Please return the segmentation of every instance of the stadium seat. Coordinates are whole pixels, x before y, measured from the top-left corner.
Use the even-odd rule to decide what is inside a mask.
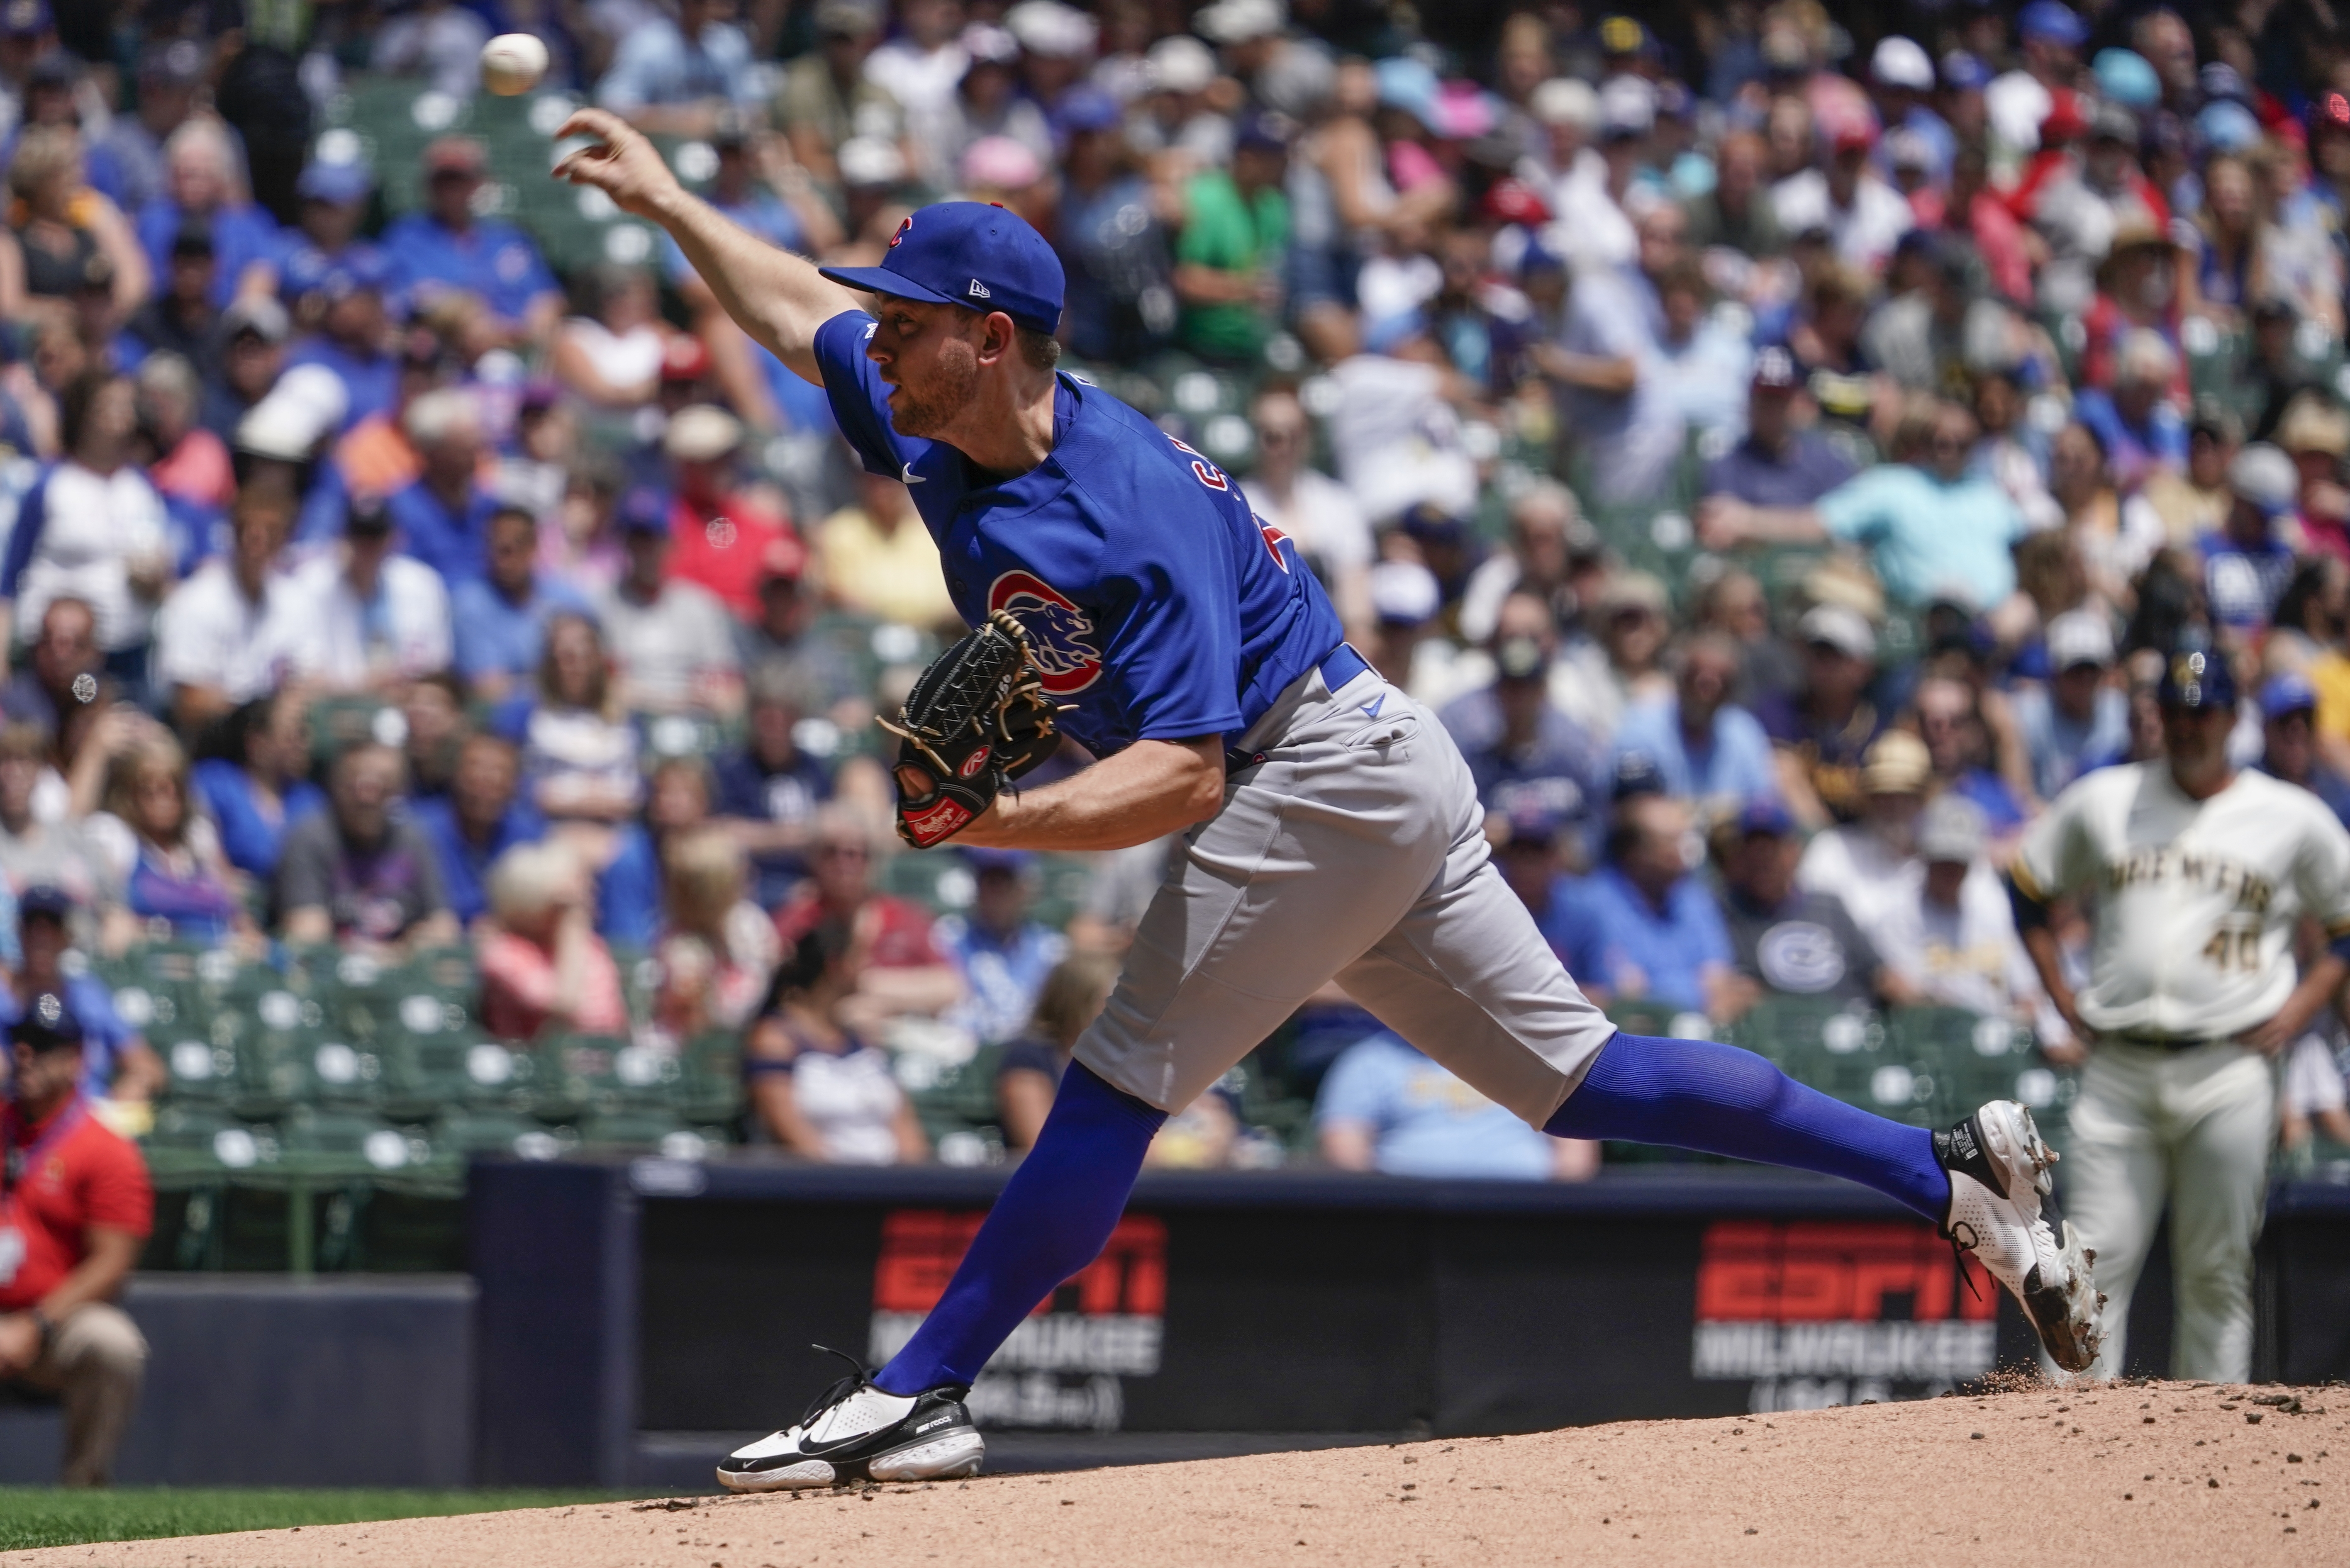
[[[578,1147],[580,1137],[576,1128],[561,1125],[549,1126],[518,1111],[490,1108],[458,1108],[444,1111],[433,1124],[431,1136],[434,1147],[459,1159],[476,1155],[510,1155],[527,1159],[552,1159]]]
[[[949,1138],[977,1137],[983,1143],[992,1140],[1000,1150],[1003,1139],[994,1095],[994,1079],[1003,1049],[999,1045],[983,1046],[964,1063],[945,1064],[927,1056],[901,1055],[897,1063],[899,1079],[934,1148]]]

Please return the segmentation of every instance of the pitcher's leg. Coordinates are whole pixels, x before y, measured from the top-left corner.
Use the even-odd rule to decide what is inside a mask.
[[[1109,1086],[1080,1063],[1072,1063],[1035,1144],[1009,1179],[935,1308],[874,1381],[886,1391],[910,1395],[944,1384],[972,1384],[987,1360],[1041,1300],[1097,1257],[1115,1228],[1148,1148],[1166,1114]]]
[[[1950,1187],[1935,1158],[1930,1133],[1884,1120],[1801,1086],[1753,1053],[1707,1043],[1622,1035],[1581,992],[1486,856],[1473,825],[1466,825],[1448,864],[1448,885],[1430,892],[1379,945],[1340,974],[1341,983],[1374,1014],[1470,1085],[1553,1136],[1659,1143],[1821,1171],[1877,1186],[1939,1224],[1948,1213]]]
[[[1555,1136],[1659,1144],[1836,1176],[1884,1191],[1939,1226],[1950,1213],[1950,1184],[1936,1156],[1930,1132],[1886,1120],[1796,1083],[1759,1054],[1718,1043],[1617,1034],[1601,1053],[1583,1082],[1543,1129]]]

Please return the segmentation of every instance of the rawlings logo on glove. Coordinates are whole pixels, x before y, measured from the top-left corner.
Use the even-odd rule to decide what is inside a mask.
[[[1001,609],[940,655],[918,679],[896,722],[878,721],[902,742],[893,774],[899,794],[897,827],[901,839],[924,849],[944,842],[986,810],[1007,781],[1020,777],[1050,756],[1058,744],[1055,706],[1045,695],[1027,635],[1017,619]]]

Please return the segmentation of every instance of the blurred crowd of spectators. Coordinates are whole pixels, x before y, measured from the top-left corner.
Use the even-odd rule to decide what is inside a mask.
[[[2239,756],[2350,810],[2350,424],[2343,401],[2350,39],[2316,1],[2143,9],[1734,1],[1615,15],[1561,0],[1465,18],[1345,0],[556,0],[62,8],[0,4],[0,950],[22,997],[57,984],[59,953],[155,940],[414,951],[472,944],[497,1034],[742,1032],[754,1134],[815,1158],[881,1163],[931,1156],[902,1085],[985,1047],[1007,1146],[1032,1138],[1069,1046],[1100,1004],[1168,846],[1100,857],[1066,930],[1038,922],[1031,857],[969,851],[930,903],[884,891],[896,846],[873,723],[954,623],[933,546],[899,483],[855,472],[822,400],[739,331],[675,249],[556,272],[473,136],[432,139],[400,211],[361,139],[327,132],[341,94],[387,74],[462,104],[491,32],[540,33],[563,91],[654,131],[720,208],[779,246],[869,264],[912,206],[950,194],[1003,202],[1050,237],[1067,268],[1069,361],[1211,450],[1325,580],[1359,649],[1443,716],[1479,781],[1499,866],[1594,997],[1712,1028],[1773,995],[1959,1007],[2034,1024],[2052,1060],[2078,1055],[2024,961],[1996,875],[2021,826],[2082,772],[2157,753],[2161,660],[2189,643],[2241,661]],[[1292,1026],[1327,1161],[1347,1168],[1575,1176],[1595,1156],[1523,1128],[1331,992]],[[1159,1156],[1187,1165],[1268,1159],[1229,1084],[1170,1124]],[[92,1017],[92,1084],[130,1101],[166,1091],[163,1066],[115,1021]],[[2295,1125],[2350,1134],[2330,1039],[2313,1037],[2288,1073]],[[630,1014],[626,970],[657,965],[649,1014]]]

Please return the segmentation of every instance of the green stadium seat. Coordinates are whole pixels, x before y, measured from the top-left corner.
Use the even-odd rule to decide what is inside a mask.
[[[743,1111],[744,1098],[741,1071],[742,1038],[732,1032],[712,1032],[685,1042],[680,1052],[683,1072],[676,1102],[681,1113],[690,1122],[723,1124],[733,1122]]]
[[[397,1172],[431,1164],[435,1155],[429,1139],[421,1129],[398,1127],[386,1119],[368,1112],[296,1106],[281,1121],[280,1133],[285,1157],[310,1172],[359,1175]]]
[[[462,1108],[444,1111],[434,1123],[431,1136],[435,1147],[456,1158],[480,1154],[509,1155],[530,1159],[552,1159],[577,1147],[580,1140],[577,1129],[564,1126],[551,1127],[518,1111],[491,1108]]]
[[[942,1064],[925,1056],[900,1056],[897,1064],[899,1079],[933,1146],[958,1135],[975,1135],[1001,1145],[1002,1139],[994,1093],[994,1081],[1003,1047],[985,1045],[962,1064]]]
[[[687,1097],[686,1067],[681,1055],[634,1044],[627,1037],[571,1034],[556,1036],[540,1048],[541,1089],[551,1092],[545,1109],[556,1105],[587,1116],[608,1116],[623,1110],[657,1110],[674,1116]]]
[[[657,1108],[621,1106],[592,1113],[581,1120],[579,1131],[583,1145],[590,1148],[651,1149],[673,1158],[696,1158],[723,1150],[728,1140],[723,1128],[691,1126],[673,1111]]]
[[[404,1116],[428,1116],[443,1110],[461,1107],[527,1113],[544,1102],[551,1106],[563,1103],[560,1086],[549,1081],[547,1056],[525,1044],[493,1042],[469,1030],[442,1030],[428,1035],[402,1034],[387,1052],[387,1106]]]

